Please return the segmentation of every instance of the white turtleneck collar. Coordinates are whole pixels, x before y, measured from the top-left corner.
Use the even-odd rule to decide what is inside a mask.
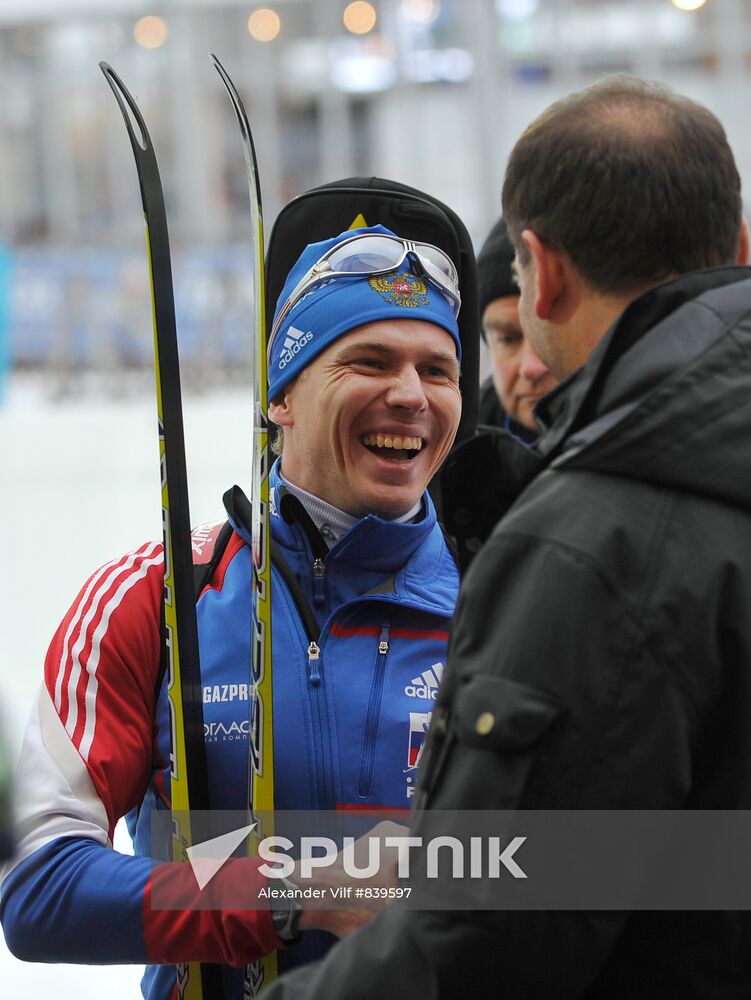
[[[289,492],[298,498],[318,530],[330,548],[357,523],[360,519],[341,510],[306,491],[280,476],[282,482]],[[397,518],[383,520],[392,520],[397,523],[405,523],[415,520],[422,514],[423,502],[421,497],[415,505],[405,514]]]

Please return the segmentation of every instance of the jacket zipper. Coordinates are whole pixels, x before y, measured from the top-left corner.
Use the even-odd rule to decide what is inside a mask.
[[[311,641],[308,647],[307,651],[309,670],[309,679],[312,686],[316,687],[320,686],[321,681],[320,666],[320,648],[315,641]]]
[[[325,603],[325,566],[324,561],[320,556],[314,559],[313,568],[313,586],[314,604],[318,607],[323,607]]]
[[[319,644],[321,633],[319,628],[316,636],[309,636],[310,640],[307,650],[309,673],[315,720],[314,737],[316,746],[315,767],[317,777],[318,797],[324,808],[334,808],[335,804],[331,775],[331,765],[327,765],[332,759],[326,694],[323,685],[321,649]],[[312,568],[313,580],[313,603],[318,607],[323,607],[325,603],[325,567],[323,557],[315,556]]]
[[[334,808],[335,804],[330,772],[331,768],[326,766],[332,759],[329,737],[328,711],[325,691],[323,687],[321,648],[315,640],[311,640],[307,649],[309,676],[314,717],[313,735],[315,746],[315,769],[319,808]]]
[[[358,797],[367,798],[371,790],[375,759],[376,740],[381,711],[382,698],[386,667],[390,645],[389,640],[390,626],[389,622],[384,622],[381,629],[376,660],[373,672],[370,694],[366,716],[364,739],[364,750],[358,783]]]
[[[331,748],[330,731],[324,679],[322,651],[320,645],[322,630],[303,589],[278,551],[271,555],[296,607],[308,641],[306,651],[311,707],[314,749],[313,769],[316,788],[316,806],[323,809],[334,808],[335,804],[331,762],[333,758]],[[325,606],[325,557],[328,547],[299,500],[291,494],[286,494],[279,500],[280,512],[287,523],[297,523],[307,538],[313,556],[312,571],[313,593],[313,604],[319,607]]]

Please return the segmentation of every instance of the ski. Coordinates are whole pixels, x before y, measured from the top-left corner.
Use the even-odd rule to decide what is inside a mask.
[[[172,743],[171,764],[171,799],[174,858],[185,861],[192,842],[188,810],[208,810],[209,797],[194,586],[178,350],[169,241],[165,204],[157,160],[147,127],[137,104],[115,71],[104,61],[100,67],[122,113],[136,163],[144,214],[152,298],[157,407],[158,413],[165,579],[162,614],[161,675],[167,674]],[[178,967],[178,996],[184,1000],[222,1000],[221,967],[191,964]]]
[[[250,498],[252,510],[253,580],[252,599],[252,626],[253,630],[250,699],[250,761],[248,802],[251,821],[258,820],[258,838],[273,835],[274,785],[272,685],[271,576],[269,505],[269,472],[271,461],[268,436],[268,410],[264,250],[261,189],[254,142],[244,105],[233,82],[216,56],[212,52],[211,57],[231,100],[241,133],[249,187],[253,249],[253,333],[254,343],[252,468]],[[277,954],[273,952],[246,968],[245,994],[252,997],[277,976]]]

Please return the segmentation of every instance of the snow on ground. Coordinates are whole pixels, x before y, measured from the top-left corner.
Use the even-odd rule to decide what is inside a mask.
[[[47,644],[81,585],[96,566],[149,540],[162,537],[155,403],[150,395],[110,400],[100,394],[53,404],[47,398],[45,383],[27,378],[14,380],[0,414],[0,500],[2,563],[0,578],[0,698],[11,755],[16,758],[24,726],[39,682]],[[192,524],[222,519],[221,493],[235,482],[248,486],[250,461],[250,394],[231,391],[185,399],[185,426]],[[0,934],[0,994],[4,1000],[26,1000],[30,997],[54,996],[59,1000],[120,1000],[139,998],[140,969],[133,967],[48,966],[18,962],[8,951]],[[119,829],[115,847],[126,850],[129,845]]]

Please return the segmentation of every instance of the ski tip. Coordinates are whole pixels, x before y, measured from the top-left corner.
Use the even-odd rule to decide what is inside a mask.
[[[120,82],[116,73],[112,66],[106,60],[100,60],[98,65],[108,83],[112,86],[112,81]]]
[[[233,105],[244,137],[248,135],[249,131],[249,126],[247,123],[247,118],[243,104],[236,87],[233,81],[220,61],[214,53],[210,53],[214,66],[218,73],[229,95]]]
[[[228,90],[231,92],[235,89],[230,77],[224,66],[215,53],[211,52],[209,54],[214,66]]]
[[[110,64],[104,60],[100,60],[98,64],[100,69],[111,88],[119,87],[120,91],[124,89],[124,86],[118,75]]]
[[[99,66],[102,71],[109,86],[112,91],[121,111],[135,153],[137,147],[143,152],[150,150],[151,142],[146,125],[134,98],[118,75],[110,65],[104,61],[100,61]]]

